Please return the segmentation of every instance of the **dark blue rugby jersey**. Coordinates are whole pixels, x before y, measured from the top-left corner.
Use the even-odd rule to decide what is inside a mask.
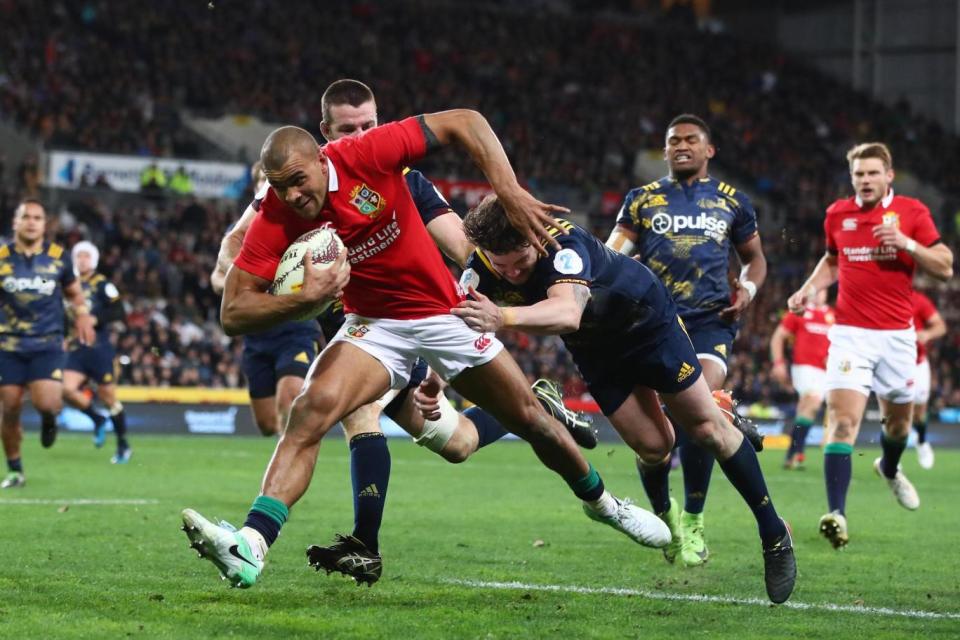
[[[440,216],[454,211],[432,183],[417,170],[404,168],[404,178],[424,225]],[[320,327],[314,319],[305,321],[292,321],[278,325],[266,331],[245,336],[245,344],[253,350],[275,350],[277,341],[288,335],[302,336],[320,334]],[[342,305],[336,303],[326,314],[330,319],[331,324],[339,325],[343,323]],[[259,201],[255,200],[253,204],[254,208],[259,210]]]
[[[641,260],[661,279],[673,296],[684,319],[720,310],[731,303],[728,276],[731,244],[736,247],[758,234],[756,214],[747,196],[730,186],[713,178],[703,178],[689,186],[666,176],[655,182],[629,191],[617,218],[617,223],[626,225],[638,234],[636,251]]]
[[[63,288],[76,280],[69,255],[60,244],[44,242],[38,254],[27,256],[16,250],[14,241],[0,245],[0,327],[0,350],[23,352],[62,348],[64,333],[64,319]]]
[[[664,314],[666,308],[655,308],[645,300],[651,288],[662,288],[661,284],[649,269],[635,260],[614,252],[586,230],[564,220],[558,220],[561,226],[570,231],[569,235],[553,234],[561,246],[560,250],[548,247],[548,255],[538,260],[528,281],[522,285],[513,285],[496,273],[482,249],[477,249],[468,260],[467,269],[472,269],[480,279],[476,290],[503,306],[528,306],[548,298],[547,291],[554,284],[567,283],[581,284],[590,287],[591,297],[584,310],[579,331],[560,336],[568,346],[603,345],[624,341],[631,330],[652,328],[675,318],[674,314]],[[468,270],[461,282],[471,277]],[[664,293],[661,299],[670,302]]]
[[[119,291],[116,286],[103,275],[97,272],[88,277],[80,277],[80,284],[91,313],[97,318],[96,331],[96,345],[103,345],[109,344],[109,327],[111,323],[125,318],[125,313]],[[79,346],[74,339],[71,345],[71,349]]]

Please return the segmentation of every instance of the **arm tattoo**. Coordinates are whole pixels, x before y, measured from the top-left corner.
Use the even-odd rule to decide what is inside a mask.
[[[577,284],[579,285],[574,285],[574,298],[581,312],[583,311],[591,296],[590,290],[588,286]]]
[[[438,149],[443,146],[438,139],[435,134],[426,123],[424,115],[418,115],[417,120],[425,137],[426,145],[426,152],[429,153]]]

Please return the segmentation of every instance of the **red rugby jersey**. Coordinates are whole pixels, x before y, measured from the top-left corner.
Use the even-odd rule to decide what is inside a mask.
[[[836,307],[836,323],[871,329],[908,329],[912,323],[912,284],[915,262],[909,253],[890,248],[881,247],[871,231],[879,224],[896,224],[903,233],[921,245],[930,247],[940,241],[940,236],[926,206],[916,199],[894,195],[892,191],[871,209],[863,209],[854,197],[836,201],[828,208],[824,225],[828,252],[836,256],[838,263],[839,292]]]
[[[402,121],[379,126],[358,137],[341,138],[324,146],[329,168],[328,193],[323,210],[315,220],[305,220],[288,207],[270,187],[260,203],[259,212],[245,237],[243,246],[234,265],[266,280],[272,280],[284,251],[301,234],[327,223],[334,227],[346,246],[351,267],[351,278],[344,292],[344,310],[373,318],[413,319],[448,313],[463,297],[421,219],[402,174],[404,166],[424,156],[427,143],[417,118],[408,118]]]
[[[819,306],[813,305],[807,305],[802,316],[791,313],[785,314],[781,321],[781,325],[794,336],[792,363],[796,365],[807,365],[825,369],[829,345],[829,341],[827,335],[830,327],[834,324],[835,320],[833,309],[828,305]]]

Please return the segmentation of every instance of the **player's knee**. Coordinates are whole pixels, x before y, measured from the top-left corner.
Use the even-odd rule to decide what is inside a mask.
[[[279,430],[279,420],[277,416],[273,416],[272,418],[262,417],[257,417],[256,421],[256,425],[263,436],[271,436],[277,434]]]
[[[908,436],[912,426],[909,417],[905,416],[891,416],[884,417],[883,424],[883,429],[886,434],[893,438],[902,438]]]
[[[470,449],[462,443],[458,443],[451,441],[439,454],[448,462],[455,464],[459,464],[465,462],[470,456],[472,452],[472,449]]]
[[[855,437],[856,422],[852,416],[845,414],[835,414],[832,418],[831,422],[832,432],[834,440],[842,441],[846,441]]]
[[[721,442],[720,425],[716,422],[712,420],[701,420],[689,424],[685,424],[684,427],[691,439],[698,445],[710,451],[714,451],[720,448]]]
[[[51,397],[38,397],[32,400],[35,408],[41,415],[51,415],[55,417],[62,410],[63,404],[63,400],[61,395],[56,395]]]

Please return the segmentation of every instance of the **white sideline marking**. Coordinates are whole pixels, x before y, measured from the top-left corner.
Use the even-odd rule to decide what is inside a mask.
[[[744,598],[698,594],[669,593],[636,589],[607,587],[603,588],[586,587],[571,585],[529,584],[518,582],[494,582],[450,579],[441,581],[449,584],[486,589],[543,591],[549,592],[635,596],[653,600],[716,603],[725,604],[752,605],[767,607],[776,606],[799,610],[811,610],[926,619],[960,619],[960,613],[945,613],[917,610],[830,604],[831,603],[808,603],[789,601],[780,605],[774,605],[769,601],[756,598]]]
[[[159,504],[159,501],[155,499],[92,499],[80,498],[78,499],[0,499],[0,505],[86,505],[103,506],[126,505],[152,505]]]

